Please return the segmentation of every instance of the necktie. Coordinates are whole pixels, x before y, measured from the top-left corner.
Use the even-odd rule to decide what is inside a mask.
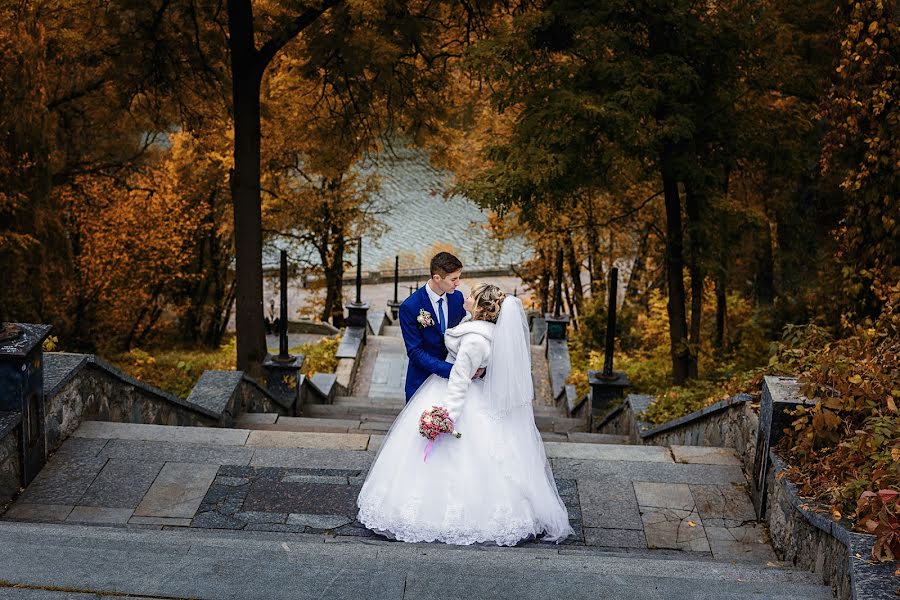
[[[442,306],[443,298],[439,298],[437,303],[438,311],[437,309],[438,317],[438,321],[441,333],[445,333],[446,329],[446,325],[444,319]]]

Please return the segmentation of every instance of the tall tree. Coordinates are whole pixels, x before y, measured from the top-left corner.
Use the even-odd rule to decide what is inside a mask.
[[[269,6],[266,14],[255,18],[251,0],[229,0],[227,5],[234,125],[234,171],[232,175],[237,277],[236,310],[238,369],[257,371],[265,352],[262,294],[262,247],[260,189],[260,90],[268,66],[288,44],[298,44],[299,54],[295,76],[319,84],[313,87],[324,92],[320,100],[330,109],[328,117],[340,124],[346,146],[362,151],[377,147],[385,134],[400,126],[413,133],[431,125],[445,100],[441,92],[449,62],[459,58],[478,21],[482,3],[427,2],[376,0],[364,3],[349,3],[338,0],[324,0],[297,7],[292,4]]]
[[[885,289],[900,280],[900,157],[900,109],[896,103],[900,93],[900,66],[897,49],[900,44],[900,3],[889,0],[864,0],[840,7],[844,30],[841,42],[841,54],[833,85],[822,109],[829,125],[821,162],[824,172],[838,175],[841,189],[851,200],[843,217],[838,235],[839,240],[838,257],[843,268],[844,284],[840,302],[848,311],[848,317],[876,317],[883,307]]]

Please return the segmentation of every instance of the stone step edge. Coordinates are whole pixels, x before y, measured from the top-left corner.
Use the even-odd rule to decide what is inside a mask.
[[[372,436],[380,442],[383,433],[296,432],[173,426],[93,421],[85,421],[71,436],[76,438],[129,440],[136,441],[255,448],[309,448],[363,451],[374,449]],[[564,441],[545,441],[548,458],[574,458],[590,460],[620,460],[626,462],[673,462],[669,449],[662,446],[641,446],[618,444],[602,444]]]
[[[457,546],[432,543],[405,543],[369,538],[362,540],[350,539],[325,543],[328,536],[269,532],[227,532],[209,529],[175,528],[162,530],[133,527],[115,527],[74,524],[33,523],[17,521],[0,521],[0,542],[7,536],[31,536],[48,539],[51,546],[58,548],[86,545],[99,549],[106,545],[119,548],[124,543],[140,544],[144,552],[153,552],[156,544],[160,553],[165,553],[180,543],[188,545],[193,553],[198,548],[207,547],[213,550],[231,548],[243,556],[286,553],[334,558],[350,562],[354,558],[383,560],[390,558],[420,562],[437,559],[448,559],[475,568],[481,566],[489,568],[513,556],[525,554],[535,559],[533,567],[543,570],[554,570],[590,572],[597,575],[641,576],[708,581],[712,580],[737,582],[759,576],[767,582],[804,585],[821,585],[817,574],[792,568],[786,563],[758,563],[717,560],[710,557],[653,556],[563,545],[542,547]],[[511,564],[522,565],[518,557]]]
[[[382,426],[390,422],[379,419],[365,418],[356,418],[352,415],[344,415],[347,419],[333,418],[325,416],[311,417],[300,417],[306,422],[302,424],[288,421],[283,418],[271,423],[242,422],[239,418],[236,423],[236,428],[254,431],[318,432],[323,433],[358,433],[363,432],[371,434],[386,433],[387,427]],[[630,445],[629,437],[622,435],[600,434],[592,434],[584,432],[565,432],[541,431],[544,442],[551,441],[597,444],[611,444]],[[582,437],[582,439],[572,439],[569,433]]]

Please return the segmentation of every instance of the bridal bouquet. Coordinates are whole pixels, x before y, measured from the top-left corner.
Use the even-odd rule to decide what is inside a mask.
[[[433,447],[435,441],[440,434],[445,433],[451,433],[457,438],[461,438],[461,433],[454,431],[454,424],[447,411],[444,407],[433,406],[431,409],[423,411],[419,424],[419,431],[421,435],[429,440],[425,448],[424,461],[427,461],[427,457]]]

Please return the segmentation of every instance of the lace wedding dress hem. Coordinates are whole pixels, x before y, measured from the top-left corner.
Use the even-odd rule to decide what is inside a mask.
[[[438,528],[433,523],[415,522],[401,522],[382,513],[375,503],[368,503],[360,507],[357,519],[369,529],[383,536],[403,542],[438,542],[456,545],[465,545],[494,543],[499,546],[513,546],[526,541],[539,538],[543,541],[561,543],[575,533],[569,526],[555,535],[550,532],[551,526],[547,524],[511,519],[505,522],[495,522],[486,530],[475,529],[463,523],[448,524],[445,520]]]

